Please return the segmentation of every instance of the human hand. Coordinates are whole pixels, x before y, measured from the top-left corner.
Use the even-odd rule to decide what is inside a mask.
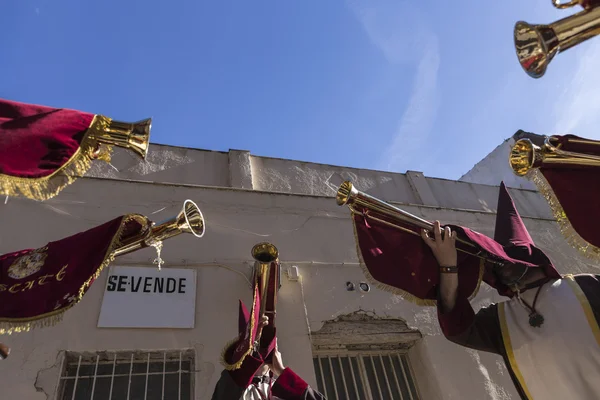
[[[260,337],[263,328],[269,324],[269,317],[263,314],[258,324],[257,331],[257,337]]]
[[[268,364],[269,367],[274,374],[278,376],[282,374],[285,369],[285,367],[283,363],[281,354],[278,350],[277,344],[275,348],[273,351],[272,359],[270,364]]]
[[[450,227],[446,226],[444,229],[444,235],[443,239],[439,220],[434,222],[433,230],[434,238],[430,237],[429,232],[424,229],[421,232],[421,236],[425,242],[431,249],[438,262],[441,267],[457,267],[457,253],[455,243],[457,234],[456,231],[451,231]]]
[[[7,358],[10,353],[11,349],[9,347],[2,343],[0,343],[0,360]]]
[[[269,321],[269,317],[267,315],[263,314],[259,322],[258,327],[260,329],[261,329],[265,326],[268,325]]]

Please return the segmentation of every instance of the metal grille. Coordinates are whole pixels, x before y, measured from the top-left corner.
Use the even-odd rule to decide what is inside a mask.
[[[330,400],[419,400],[408,359],[405,354],[395,353],[385,353],[381,354],[359,354],[330,356],[326,355],[319,355],[313,359],[319,390]]]
[[[194,350],[182,350],[180,351],[158,351],[146,352],[132,351],[88,353],[84,354],[69,352],[65,354],[60,380],[55,398],[62,400],[191,400],[193,391]]]

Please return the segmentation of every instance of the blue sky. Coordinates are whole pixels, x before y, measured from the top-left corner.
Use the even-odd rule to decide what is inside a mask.
[[[556,57],[543,79],[528,78],[517,63],[511,31],[517,19],[545,24],[574,12],[554,10],[550,0],[463,1],[348,0],[210,1],[25,0],[3,4],[0,16],[0,96],[13,100],[82,110],[131,121],[153,116],[152,142],[214,150],[243,149],[258,155],[398,172],[416,170],[432,176],[456,179],[518,129],[544,134],[571,133],[600,140],[600,75],[600,39],[593,39]]]

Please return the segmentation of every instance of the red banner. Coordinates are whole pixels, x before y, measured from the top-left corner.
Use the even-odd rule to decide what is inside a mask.
[[[600,231],[596,228],[600,218],[600,208],[597,201],[600,197],[600,167],[591,165],[583,165],[548,163],[540,167],[539,171],[533,170],[532,179],[548,203],[564,235],[569,243],[583,254],[594,259],[600,259]],[[569,152],[600,157],[600,142],[571,135],[553,136],[553,144],[563,152]]]
[[[151,119],[130,123],[116,121],[104,116],[69,109],[55,108],[0,99],[0,195],[21,196],[43,201],[55,196],[68,185],[87,172],[93,160],[99,159],[109,162],[113,145],[130,149],[142,157],[146,157],[150,131]]]
[[[240,299],[239,305],[239,317],[238,326],[239,334],[237,338],[225,346],[222,357],[222,362],[225,368],[229,370],[236,370],[242,367],[244,360],[252,354],[255,349],[255,343],[258,332],[258,326],[261,316],[259,315],[260,305],[260,295],[257,285],[254,285],[253,305],[250,313]]]
[[[380,289],[396,294],[416,304],[432,306],[436,305],[439,282],[439,265],[430,249],[420,236],[419,229],[407,223],[403,225],[397,221],[388,221],[383,217],[372,218],[367,211],[365,214],[353,214],[353,219],[358,255],[365,274]],[[474,246],[466,246],[458,242],[456,247],[465,251],[457,251],[458,261],[459,292],[465,297],[472,298],[477,294],[482,280],[497,290],[501,295],[512,296],[512,291],[500,282],[492,272],[488,260],[503,264],[516,264],[528,267],[542,267],[548,277],[561,277],[547,256],[529,240],[516,240],[526,236],[530,238],[509,194],[503,182],[499,191],[498,209],[494,239],[465,227],[450,225],[451,229]]]
[[[114,258],[113,252],[120,246],[123,241],[134,236],[148,228],[148,221],[146,217],[135,214],[129,214],[115,219],[102,225],[55,242],[51,242],[42,248],[22,250],[0,256],[0,334],[25,331],[35,327],[52,325],[60,321],[63,313],[80,301],[90,286],[100,273]]]

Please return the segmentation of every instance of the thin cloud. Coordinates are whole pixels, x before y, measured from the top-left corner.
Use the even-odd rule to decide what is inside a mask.
[[[555,106],[556,121],[554,131],[558,134],[572,134],[589,138],[600,139],[600,132],[598,128],[600,124],[600,102],[597,95],[600,90],[600,77],[597,72],[600,71],[600,39],[596,38],[578,46],[585,46],[580,56],[575,59],[576,53],[571,50],[556,57],[571,58],[572,66],[569,70],[573,71],[572,78],[567,84],[564,91],[564,95],[557,99]]]
[[[382,169],[396,171],[405,169],[409,165],[413,168],[418,168],[420,163],[418,154],[425,145],[433,127],[440,103],[440,96],[438,86],[438,72],[440,63],[439,42],[434,32],[430,29],[425,15],[412,2],[393,0],[371,1],[366,5],[355,2],[348,2],[372,43],[380,50],[390,64],[401,66],[415,66],[416,70],[408,103],[405,109],[398,112],[399,118],[397,129],[391,133],[388,144],[379,164]]]
[[[420,60],[409,102],[399,123],[390,145],[384,155],[381,165],[387,170],[403,172],[409,164],[412,168],[420,169],[422,163],[416,155],[425,145],[433,127],[440,101],[437,85],[437,77],[440,59],[438,49],[437,40],[434,40]]]

